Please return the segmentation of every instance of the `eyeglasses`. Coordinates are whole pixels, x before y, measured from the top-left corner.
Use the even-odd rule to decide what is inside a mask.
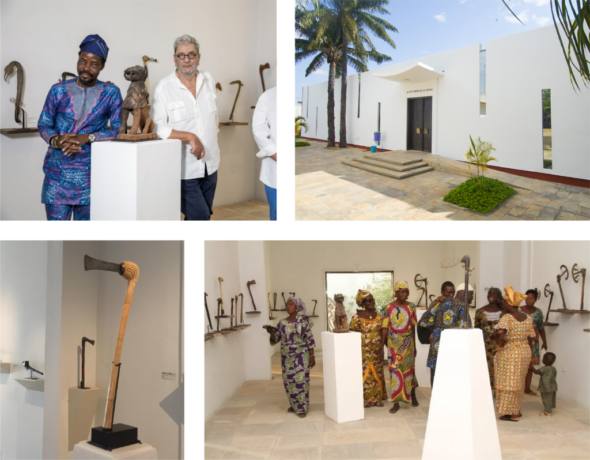
[[[192,53],[192,52],[188,54],[187,54],[182,53],[175,55],[178,59],[183,60],[187,57],[190,59],[188,60],[192,60],[199,54],[195,53]]]

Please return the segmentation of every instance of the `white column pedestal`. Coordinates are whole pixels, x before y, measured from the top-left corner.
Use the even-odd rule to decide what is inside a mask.
[[[437,361],[434,385],[430,403],[422,460],[502,460],[501,452],[490,384],[482,331],[478,329],[450,329],[442,332]]]
[[[92,145],[91,190],[91,220],[180,220],[181,154],[181,140],[155,140],[135,143],[127,142],[97,142]]]
[[[338,423],[360,420],[364,419],[364,406],[362,372],[362,361],[361,334],[357,332],[335,333],[324,331],[322,335],[322,344],[324,383],[325,414]]]
[[[110,451],[91,445],[86,442],[81,442],[75,445],[72,457],[72,460],[94,460],[101,459],[118,460],[122,459],[153,460],[157,460],[157,450],[153,447],[147,444],[136,444],[116,449]]]
[[[76,387],[69,388],[68,399],[69,406],[68,411],[69,415],[68,420],[68,450],[72,451],[77,443],[88,440],[90,436],[90,433],[100,390],[96,388],[80,389]]]

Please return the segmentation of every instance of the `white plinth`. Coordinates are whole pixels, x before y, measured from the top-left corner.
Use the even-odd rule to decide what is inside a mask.
[[[68,450],[71,451],[77,443],[90,439],[90,433],[95,412],[99,396],[99,388],[80,389],[76,387],[69,388],[68,399],[69,406],[68,411]]]
[[[335,333],[324,331],[322,335],[324,386],[325,414],[338,423],[360,420],[364,419],[364,409],[362,363],[361,334],[357,332],[341,333]]]
[[[442,332],[437,362],[434,385],[430,403],[422,460],[502,460],[501,453],[482,332],[480,329],[450,329]]]
[[[109,451],[91,445],[86,442],[81,442],[75,445],[72,456],[72,460],[120,459],[157,460],[157,450],[153,447],[147,444],[137,444],[116,449]]]
[[[181,170],[181,140],[154,140],[136,143],[124,142],[97,142],[92,145],[91,188],[91,220],[180,220],[181,213],[180,204]]]

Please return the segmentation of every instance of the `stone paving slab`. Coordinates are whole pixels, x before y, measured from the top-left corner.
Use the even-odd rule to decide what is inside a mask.
[[[447,192],[472,177],[463,171],[467,164],[442,158],[437,169],[428,173],[400,181],[344,165],[341,160],[350,161],[367,155],[368,151],[355,148],[327,150],[324,143],[309,140],[311,146],[296,148],[296,220],[528,220],[590,220],[590,189],[536,180],[490,170],[486,171],[486,176],[497,178],[513,186],[517,192],[486,216],[446,203],[441,199]],[[442,171],[440,167],[446,167],[448,171],[463,172],[465,176]]]

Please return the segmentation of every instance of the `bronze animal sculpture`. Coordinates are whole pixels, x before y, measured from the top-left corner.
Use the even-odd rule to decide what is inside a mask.
[[[263,74],[263,70],[268,69],[270,69],[270,64],[268,63],[259,66],[259,71],[262,84],[263,92],[265,92],[265,84]]]
[[[332,332],[337,333],[342,333],[349,332],[347,317],[345,308],[343,302],[345,297],[341,294],[337,294],[334,296],[335,306],[335,315],[334,328]]]
[[[22,108],[24,87],[24,71],[22,65],[17,61],[11,61],[5,68],[4,78],[6,82],[8,77],[13,74],[15,68],[16,69],[17,79],[17,93],[15,101],[15,119],[16,123],[21,124],[25,127],[25,117],[23,116],[21,120],[21,114],[24,115],[24,111]]]
[[[151,139],[157,136],[153,131],[154,127],[154,121],[149,117],[148,100],[149,94],[146,89],[145,82],[148,76],[148,72],[147,67],[138,65],[129,68],[125,70],[124,75],[125,79],[131,82],[125,99],[122,107],[121,122],[118,139],[124,139],[133,140],[132,136],[140,135],[142,139]],[[128,135],[125,135],[127,126],[127,121],[130,113],[133,113],[133,124]]]
[[[233,122],[233,116],[234,112],[240,92],[242,86],[244,86],[240,80],[238,80],[230,82],[230,85],[236,84],[240,85],[238,87],[238,92],[237,92],[233,107],[229,118],[230,122]]]

